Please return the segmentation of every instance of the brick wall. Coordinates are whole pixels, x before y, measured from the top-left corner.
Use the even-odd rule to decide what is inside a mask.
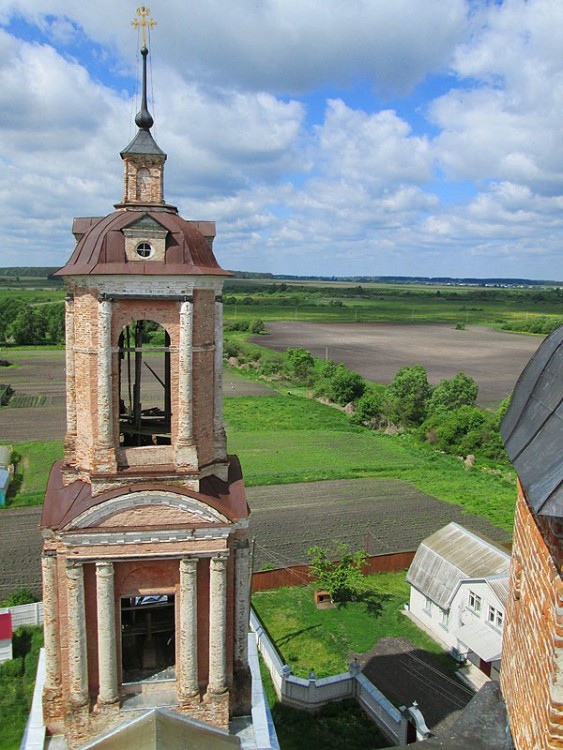
[[[508,712],[513,739],[517,750],[550,750],[563,747],[563,676],[561,670],[563,663],[563,583],[559,565],[561,557],[561,540],[558,536],[559,525],[548,520],[534,516],[520,489],[516,510],[513,551],[503,644],[501,685]]]

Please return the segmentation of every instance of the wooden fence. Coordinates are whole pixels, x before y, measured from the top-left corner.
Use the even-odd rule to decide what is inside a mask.
[[[303,585],[311,582],[308,565],[297,565],[283,568],[265,571],[258,571],[253,573],[252,586],[253,593],[259,591],[287,586]],[[410,566],[416,551],[404,551],[395,553],[370,556],[366,560],[365,573],[391,572],[403,570]]]

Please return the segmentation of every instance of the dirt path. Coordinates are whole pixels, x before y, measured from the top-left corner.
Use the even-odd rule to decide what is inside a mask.
[[[475,379],[479,385],[479,403],[484,406],[496,406],[506,396],[510,394],[523,368],[542,341],[542,337],[514,334],[473,326],[459,332],[449,325],[374,323],[310,323],[296,322],[268,322],[269,335],[251,337],[250,341],[277,351],[284,351],[288,347],[305,347],[316,357],[333,359],[358,372],[368,379],[385,384],[390,383],[399,367],[420,364],[426,368],[430,382],[436,384],[442,379],[452,377],[461,371]]]

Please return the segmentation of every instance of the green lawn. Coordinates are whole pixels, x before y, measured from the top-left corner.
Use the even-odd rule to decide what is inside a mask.
[[[457,458],[441,454],[404,436],[388,436],[352,425],[347,415],[312,400],[290,396],[231,399],[225,403],[229,451],[240,457],[247,486],[283,484],[331,479],[342,479],[367,477],[394,478],[410,482],[418,489],[443,501],[459,504],[469,513],[475,513],[512,532],[515,495],[514,475],[506,469],[507,478],[485,472],[478,466],[468,471]]]
[[[47,481],[52,464],[63,456],[63,443],[59,440],[54,441],[15,443],[12,448],[18,458],[16,466],[15,476],[10,488],[8,499],[9,507],[39,505],[43,503]]]
[[[320,610],[314,605],[313,586],[289,587],[255,593],[252,599],[253,606],[284,659],[298,677],[307,677],[312,668],[318,678],[345,672],[353,654],[369,651],[383,637],[406,637],[415,645],[438,656],[448,668],[454,671],[457,664],[437,645],[400,612],[409,598],[409,587],[405,580],[406,571],[365,576],[365,590],[355,602],[350,602],[331,609]]]
[[[28,717],[32,699],[39,654],[39,650],[43,644],[43,631],[41,627],[24,626],[15,631],[13,641],[13,652],[14,658],[3,663],[0,667],[0,750],[15,750],[19,748]]]

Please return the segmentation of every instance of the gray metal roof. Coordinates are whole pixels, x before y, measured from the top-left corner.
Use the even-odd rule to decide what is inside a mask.
[[[237,737],[230,736],[224,731],[164,708],[154,708],[137,715],[82,746],[82,750],[131,750],[184,750],[224,750],[240,748],[241,744]]]
[[[509,583],[509,579],[508,575],[503,575],[501,576],[487,578],[487,582],[503,606],[506,606],[508,599]]]
[[[0,446],[0,468],[8,468],[11,462],[11,446]]]
[[[501,424],[501,431],[507,453],[517,472],[528,501],[538,514],[563,518],[563,325],[549,336],[540,346],[523,371],[515,387],[509,408]]]
[[[420,545],[407,574],[407,582],[414,586],[443,609],[448,609],[460,582],[469,579],[486,579],[508,573],[511,555],[491,541],[465,529],[457,523],[452,522],[425,539]]]
[[[5,491],[8,489],[10,482],[10,474],[8,470],[4,469],[0,469],[0,491]]]
[[[166,158],[165,152],[160,149],[150,132],[144,129],[139,129],[139,130],[133,139],[120,153],[122,157],[127,154],[157,155]]]

